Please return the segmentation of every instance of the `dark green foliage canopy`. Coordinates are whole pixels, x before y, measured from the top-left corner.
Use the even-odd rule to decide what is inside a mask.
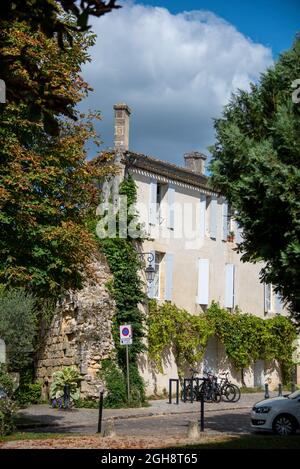
[[[300,322],[300,197],[300,105],[295,98],[298,91],[293,89],[294,81],[300,78],[300,37],[298,36],[291,50],[281,55],[275,66],[263,74],[259,83],[251,86],[251,92],[240,91],[232,97],[231,101],[225,108],[222,118],[215,121],[217,141],[212,148],[213,158],[211,166],[213,186],[222,191],[236,212],[236,218],[243,230],[244,241],[240,246],[243,261],[255,262],[262,260],[266,264],[260,275],[263,280],[274,285],[276,289],[288,303],[292,316]]]
[[[21,289],[10,289],[3,292],[0,296],[0,337],[5,340],[7,351],[8,365],[11,370],[18,370],[27,365],[32,361],[34,348],[34,343],[37,326],[36,301],[35,297],[31,294],[20,288]]]

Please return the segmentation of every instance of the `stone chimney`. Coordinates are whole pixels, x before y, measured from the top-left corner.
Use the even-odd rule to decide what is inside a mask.
[[[202,153],[195,151],[187,153],[184,154],[185,166],[185,167],[198,174],[204,175],[205,171],[205,160],[208,158],[203,154]]]
[[[115,150],[120,150],[125,151],[129,149],[129,119],[131,112],[131,110],[127,104],[123,103],[119,103],[114,105],[115,114],[114,129],[114,144]]]

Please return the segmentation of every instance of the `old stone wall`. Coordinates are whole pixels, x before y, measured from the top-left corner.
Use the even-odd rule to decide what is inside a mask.
[[[95,272],[95,281],[88,279],[82,290],[69,292],[62,301],[58,304],[50,326],[44,336],[41,349],[38,355],[37,368],[37,378],[43,382],[43,398],[49,398],[49,388],[53,372],[61,369],[65,366],[76,366],[83,378],[81,385],[81,397],[95,398],[99,396],[99,391],[102,386],[101,379],[96,375],[101,366],[101,360],[109,357],[114,347],[112,335],[112,318],[116,307],[104,284],[112,277],[104,258],[93,263],[92,267]]]

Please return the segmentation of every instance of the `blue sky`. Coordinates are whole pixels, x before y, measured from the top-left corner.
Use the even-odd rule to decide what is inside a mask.
[[[96,44],[90,51],[92,62],[83,68],[83,76],[95,90],[81,106],[82,110],[96,109],[101,111],[103,120],[96,126],[103,143],[102,149],[112,148],[114,127],[113,118],[113,104],[125,101],[132,109],[130,124],[130,149],[181,165],[184,153],[195,150],[208,154],[208,148],[215,140],[213,119],[221,116],[223,107],[237,89],[249,89],[250,82],[257,82],[261,74],[272,65],[279,53],[291,47],[298,25],[300,30],[300,0],[255,0],[251,1],[223,0],[182,1],[118,0],[124,7],[92,21],[92,27],[98,36]]]
[[[281,52],[291,47],[294,38],[296,34],[300,29],[300,0],[192,0],[178,1],[174,0],[156,1],[140,1],[135,2],[146,5],[161,6],[166,8],[173,13],[178,13],[185,10],[196,10],[200,9],[212,11],[234,25],[238,30],[255,41],[273,49],[274,58]]]

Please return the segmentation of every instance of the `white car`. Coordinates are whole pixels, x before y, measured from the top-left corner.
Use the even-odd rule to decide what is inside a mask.
[[[251,427],[258,430],[272,431],[279,435],[290,435],[296,432],[297,429],[300,429],[300,390],[298,390],[286,396],[277,397],[263,400],[255,404],[251,412]]]

